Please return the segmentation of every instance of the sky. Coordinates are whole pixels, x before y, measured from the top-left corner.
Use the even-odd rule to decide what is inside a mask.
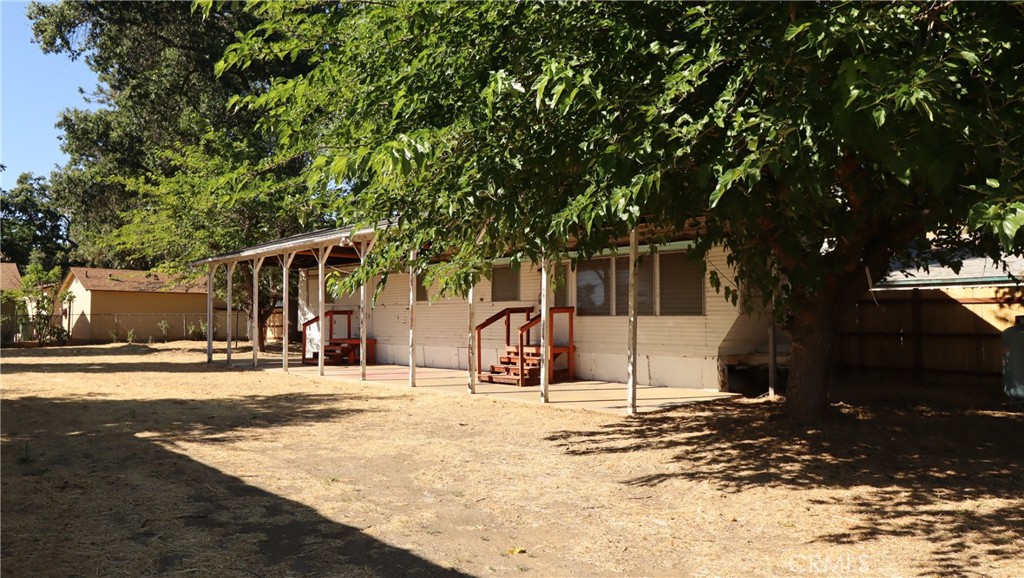
[[[0,188],[9,189],[13,187],[20,173],[29,172],[44,176],[49,175],[55,165],[63,165],[68,159],[60,150],[59,131],[54,126],[61,110],[68,108],[95,108],[85,102],[79,87],[91,93],[97,84],[95,75],[82,59],[73,62],[64,55],[43,54],[38,45],[33,43],[30,23],[25,16],[27,2],[0,1],[0,131],[2,138],[0,145],[0,164],[6,165],[6,170],[0,174]]]

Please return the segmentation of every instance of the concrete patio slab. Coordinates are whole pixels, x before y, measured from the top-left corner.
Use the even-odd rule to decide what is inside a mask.
[[[569,383],[558,383],[550,386],[548,405],[568,409],[582,409],[627,416],[626,397],[626,384],[603,381],[577,381]],[[637,391],[637,413],[648,413],[662,411],[677,406],[732,397],[738,394],[693,389],[645,386],[638,386]],[[418,367],[416,371],[416,390],[431,391],[452,395],[469,395],[467,371],[460,370]],[[479,396],[525,403],[541,404],[539,386],[523,387],[489,383],[478,383],[476,389]],[[367,382],[408,389],[408,367],[395,365],[375,365],[367,367]],[[324,379],[354,382],[360,382],[360,368],[356,366],[327,366]],[[290,364],[289,373],[318,378],[316,365]],[[282,371],[280,365],[261,359],[261,368],[270,371]]]

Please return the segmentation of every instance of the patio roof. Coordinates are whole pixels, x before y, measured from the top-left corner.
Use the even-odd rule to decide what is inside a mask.
[[[327,246],[332,246],[326,265],[333,266],[352,264],[360,261],[358,253],[345,242],[357,239],[365,239],[375,236],[376,228],[365,228],[357,229],[351,226],[346,227],[325,229],[278,239],[192,262],[189,266],[196,267],[224,264],[261,258],[281,256],[287,253],[294,253],[295,257],[292,263],[292,268],[311,268],[316,266],[315,249]]]

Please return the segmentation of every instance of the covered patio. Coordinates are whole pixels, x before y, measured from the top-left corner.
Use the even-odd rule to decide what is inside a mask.
[[[226,271],[227,320],[231,324],[232,288],[235,268],[241,264],[252,271],[252,301],[257,302],[259,294],[259,273],[264,264],[279,266],[282,275],[283,301],[288,304],[289,273],[294,268],[316,267],[318,283],[317,315],[319,336],[316,354],[316,368],[290,367],[288,354],[280,355],[280,371],[315,372],[319,376],[427,388],[543,403],[571,403],[578,407],[630,415],[661,410],[674,405],[726,397],[731,395],[694,389],[642,386],[638,384],[637,340],[638,231],[634,228],[629,235],[627,308],[628,326],[625,337],[627,381],[623,383],[600,381],[573,381],[574,348],[572,338],[572,307],[555,307],[552,283],[555,263],[546,259],[539,263],[541,280],[538,315],[530,320],[532,308],[514,307],[505,309],[477,326],[473,286],[466,297],[466,370],[417,367],[415,356],[417,337],[414,321],[417,298],[417,272],[410,267],[407,328],[409,365],[368,366],[370,340],[368,336],[367,315],[371,305],[366,283],[360,286],[358,308],[359,339],[345,347],[358,347],[358,367],[325,368],[328,344],[325,275],[327,267],[361,264],[373,249],[378,228],[387,227],[385,222],[377,227],[360,229],[348,227],[318,231],[286,238],[193,262],[191,266],[207,270],[207,328],[213,328],[213,297],[216,270],[223,265]],[[484,380],[480,352],[480,333],[485,326],[502,317],[506,320],[506,347],[511,345],[510,313],[522,313],[527,308],[527,323],[519,328],[518,367],[508,367],[510,377],[515,369],[519,387]],[[569,383],[555,383],[553,331],[552,315],[556,313],[569,313],[569,346],[561,348],[556,353],[567,353]],[[539,387],[526,387],[524,333],[529,342],[529,328],[539,324],[539,345],[533,346]],[[213,331],[207,331],[207,363],[214,362]],[[225,354],[227,365],[232,365],[231,335],[229,330]],[[258,308],[252,307],[252,327],[259,327]],[[258,368],[260,355],[253,346],[251,365]],[[288,330],[284,334],[282,352],[289,351]],[[288,310],[285,306],[283,325],[289,327]]]

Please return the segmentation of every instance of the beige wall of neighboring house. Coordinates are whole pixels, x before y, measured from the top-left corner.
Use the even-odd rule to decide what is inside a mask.
[[[71,339],[80,342],[113,340],[115,332],[118,340],[127,339],[129,331],[136,341],[159,340],[165,338],[160,323],[166,322],[167,339],[182,339],[192,331],[197,331],[206,320],[206,301],[205,284],[180,285],[173,276],[140,271],[97,269],[73,267],[59,288],[75,297],[61,312],[63,325],[70,328]],[[224,332],[224,316],[221,312],[214,324],[222,338]]]

